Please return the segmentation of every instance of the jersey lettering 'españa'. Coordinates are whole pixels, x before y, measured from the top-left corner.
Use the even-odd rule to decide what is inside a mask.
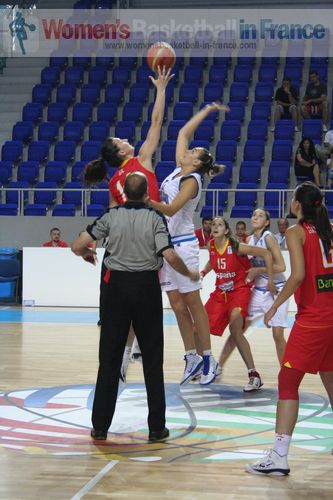
[[[325,326],[333,325],[333,243],[327,257],[325,254],[324,249],[321,241],[317,234],[315,227],[311,224],[303,222],[302,226],[305,232],[305,241],[303,246],[305,270],[305,276],[303,281],[294,294],[298,310],[296,318],[302,325]]]
[[[214,239],[209,242],[209,247],[210,263],[216,274],[216,288],[226,292],[230,292],[242,288],[248,288],[252,286],[246,282],[247,273],[246,272],[250,267],[249,259],[245,256],[238,255],[232,247],[228,238],[225,244],[224,248],[220,250],[216,246]]]
[[[123,190],[124,183],[128,174],[137,171],[143,173],[147,177],[148,183],[148,192],[151,199],[155,201],[160,201],[159,189],[155,173],[146,169],[139,161],[138,157],[134,157],[127,160],[126,159],[112,177],[109,184],[109,189],[113,198],[117,203],[118,205],[122,205],[127,201],[127,197]]]

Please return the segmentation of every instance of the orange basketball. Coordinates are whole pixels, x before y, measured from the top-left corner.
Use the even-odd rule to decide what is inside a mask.
[[[153,71],[157,72],[159,65],[162,71],[163,66],[165,66],[166,70],[173,67],[175,63],[176,59],[176,55],[174,49],[168,43],[164,42],[157,42],[148,49],[147,54],[147,62],[149,66]]]

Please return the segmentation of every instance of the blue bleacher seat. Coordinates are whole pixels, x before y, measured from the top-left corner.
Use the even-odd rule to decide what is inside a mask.
[[[50,121],[46,122],[42,122],[39,126],[38,131],[38,140],[41,141],[47,141],[50,143],[54,142],[58,140],[59,130],[59,126],[58,122],[54,121]]]
[[[259,70],[258,80],[261,82],[266,82],[275,83],[277,79],[277,66],[275,65],[265,65],[261,65],[261,66]]]
[[[66,67],[68,66],[68,57],[60,55],[60,51],[59,53],[53,52],[53,53],[50,58],[50,66],[53,67],[57,67],[62,70]]]
[[[15,123],[13,127],[12,134],[12,138],[15,142],[17,140],[23,142],[23,143],[27,143],[31,141],[33,136],[33,130],[34,126],[33,122],[27,121],[20,121]]]
[[[272,192],[266,191],[264,197],[264,208],[269,211],[271,217],[274,218],[283,216],[284,212],[285,212],[284,208],[286,203],[286,193],[281,194],[281,190],[284,190],[288,188],[288,184],[284,183],[267,183],[266,189],[274,189],[276,192]],[[279,212],[281,208],[281,213]]]
[[[292,140],[293,142],[295,130],[295,124],[293,120],[286,119],[284,120],[280,120],[276,121],[275,125],[274,138],[278,140],[282,139],[283,140]]]
[[[206,120],[203,120],[195,132],[194,137],[195,140],[203,140],[207,141],[212,142],[214,138],[214,122]]]
[[[92,119],[93,107],[92,103],[85,102],[82,102],[74,104],[72,111],[72,120],[76,122],[78,121],[84,123],[82,124],[86,125],[91,122]]]
[[[90,84],[86,84],[82,85],[81,90],[81,96],[80,98],[82,103],[90,103],[94,105],[99,102],[100,98],[100,89],[99,85],[88,83]]]
[[[73,66],[77,67],[78,66],[84,68],[82,69],[87,69],[91,66],[92,62],[92,58],[89,56],[87,56],[85,51],[83,50],[78,50],[73,56]]]
[[[270,120],[271,114],[271,103],[269,102],[254,102],[252,106],[251,115],[251,119],[254,120]]]
[[[38,84],[33,87],[32,92],[32,101],[36,103],[40,103],[44,105],[44,106],[50,102],[51,96],[52,87],[50,85],[46,84]]]
[[[73,141],[77,144],[83,140],[84,128],[84,124],[80,121],[69,121],[64,125],[63,136],[64,141]]]
[[[227,120],[222,123],[221,127],[220,138],[223,140],[230,140],[239,141],[241,132],[241,122],[238,120]]]
[[[87,207],[87,216],[92,217],[98,217],[102,215],[105,211],[105,209],[104,205],[100,204],[88,204]]]
[[[208,150],[210,149],[210,144],[208,140],[192,140],[189,145],[189,149],[198,148],[204,148]]]
[[[128,53],[125,49],[124,54],[125,55],[120,55],[119,58],[119,66],[124,67],[130,68],[132,69],[137,66],[138,59],[136,56],[128,55]]]
[[[74,217],[75,215],[75,205],[73,204],[56,204],[52,212],[52,216],[69,217]]]
[[[277,161],[285,161],[290,162],[292,157],[292,153],[293,145],[292,141],[288,140],[275,140],[273,144],[272,151],[272,160]]]
[[[23,143],[20,141],[7,141],[3,144],[2,149],[2,155],[1,159],[4,160],[8,161],[17,162],[21,160],[22,159],[23,147]]]
[[[127,139],[130,141],[128,142],[133,142],[135,137],[135,122],[133,121],[120,121],[116,124],[115,131],[115,136],[120,138]]]
[[[248,65],[241,65],[237,64],[234,69],[234,79],[233,77],[234,82],[241,82],[250,83],[252,80],[252,66]]]
[[[30,185],[36,183],[39,175],[39,162],[37,161],[22,161],[18,167],[17,176],[17,181],[25,181],[29,183]]]
[[[101,182],[98,186],[94,186],[94,187],[91,191],[91,196],[90,200],[91,204],[100,204],[104,206],[106,209],[109,205],[109,195],[108,184],[105,182]],[[94,189],[105,189],[108,191],[98,191]]]
[[[56,96],[56,100],[58,103],[61,102],[69,104],[73,103],[75,101],[76,93],[76,88],[74,85],[66,84],[60,84],[57,89]]]
[[[178,134],[181,128],[185,125],[186,121],[184,120],[171,120],[169,123],[167,131],[167,139],[170,140],[177,140]]]
[[[157,163],[155,171],[158,183],[161,184],[164,179],[173,172],[173,171],[176,167],[176,165],[175,161],[161,161]]]
[[[288,78],[292,80],[292,82],[298,82],[298,87],[302,79],[302,75],[303,67],[301,66],[290,65],[286,65],[284,71],[284,78]]]
[[[302,137],[306,137],[312,139],[313,141],[317,141],[321,142],[322,134],[322,121],[318,119],[306,119],[303,121],[302,132]]]
[[[234,206],[231,211],[230,216],[232,218],[241,219],[248,218],[252,218],[253,208],[252,206],[246,206],[248,205],[245,206]]]
[[[110,124],[114,123],[116,121],[117,117],[117,107],[116,103],[102,103],[98,106],[97,111],[97,120],[106,122],[106,121]]]
[[[211,181],[212,183],[217,184],[223,183],[230,184],[232,180],[233,170],[233,165],[231,161],[223,161],[223,163],[225,167],[223,173],[217,175],[213,177]]]
[[[114,57],[112,56],[110,56],[109,51],[105,52],[103,51],[99,51],[96,55],[96,66],[103,66],[109,69],[111,69],[114,65]]]
[[[273,98],[274,86],[272,83],[266,82],[259,82],[256,84],[255,91],[255,101],[258,102],[268,102],[272,101]]]
[[[134,156],[138,156],[142,145],[143,145],[144,141],[140,140],[136,142],[134,150]],[[153,156],[153,162],[154,160],[154,154]]]
[[[290,174],[290,163],[287,161],[271,161],[269,166],[268,173],[268,182],[271,183],[288,183]]]
[[[101,142],[99,141],[86,141],[82,144],[81,149],[81,161],[91,161],[96,159],[100,157]],[[117,138],[121,136],[116,133]]]
[[[125,67],[115,67],[112,72],[112,83],[115,84],[120,84],[125,85],[125,86],[129,84],[131,75],[131,71],[129,68]]]
[[[103,87],[106,85],[107,77],[107,68],[106,68],[102,66],[94,66],[89,69],[88,74],[88,83],[91,84],[96,84],[101,87]]]
[[[56,197],[56,189],[57,185],[56,182],[38,182],[35,186],[36,190],[34,192],[34,203],[37,204],[44,204],[48,206],[52,205],[55,201]]]
[[[216,101],[224,99],[223,98],[223,87],[218,83],[207,83],[204,89],[204,100],[212,102]]]
[[[18,213],[18,208],[16,204],[4,203],[0,203],[0,215],[3,216],[16,216]]]
[[[5,185],[9,183],[11,181],[13,173],[13,163],[10,161],[0,161],[0,185]]]
[[[245,102],[229,102],[228,105],[230,109],[230,110],[226,115],[226,120],[238,120],[242,122],[244,121],[245,111]]]
[[[264,158],[265,145],[264,140],[247,140],[244,147],[243,158],[244,156],[244,161],[257,161],[261,162]]]
[[[90,125],[89,130],[89,140],[92,141],[99,141],[104,142],[104,141],[109,135],[110,124],[106,121],[95,121]]]
[[[137,102],[144,103],[148,100],[149,94],[149,84],[138,83],[137,84],[133,84],[130,89],[130,101],[133,102]]]
[[[239,175],[239,182],[244,183],[254,183],[258,184],[260,182],[261,172],[261,162],[259,161],[252,161],[246,160],[241,163]]]
[[[161,160],[164,161],[175,161],[176,144],[176,140],[165,140],[163,144],[161,150]]]
[[[21,191],[18,190],[23,189],[23,194],[23,201],[26,202],[28,198],[28,189],[24,189],[29,187],[29,183],[26,181],[12,181],[8,183],[7,188],[15,189],[16,190],[6,192],[6,203],[18,205],[19,203],[19,197],[22,201],[21,195]]]
[[[207,50],[205,52],[204,49],[192,49],[192,50],[189,61],[190,66],[198,66],[202,68],[206,66],[207,66],[208,61]]]
[[[218,161],[222,161],[224,164],[224,161],[234,161],[236,157],[237,147],[237,142],[234,140],[219,140],[216,146],[216,160]]]
[[[49,152],[49,148],[50,146],[48,141],[34,141],[30,143],[28,151],[28,160],[30,161],[34,161],[45,162],[48,160]]]
[[[47,182],[55,182],[59,185],[65,181],[66,175],[67,163],[64,161],[51,161],[46,164],[45,171],[44,180]]]
[[[184,83],[193,83],[197,85],[200,85],[202,81],[202,69],[201,67],[196,65],[194,66],[189,65],[185,67],[184,74]]]
[[[243,190],[248,189],[248,191],[240,191],[235,193],[235,206],[243,206],[252,207],[252,211],[257,203],[257,187],[258,187],[256,182],[241,182],[237,184],[236,189]]]
[[[196,103],[196,102],[198,98],[198,87],[196,84],[190,83],[185,83],[180,86],[179,93],[179,101],[183,102],[187,102]]]
[[[136,123],[137,125],[142,119],[142,111],[143,107],[142,103],[138,102],[129,102],[124,105],[122,115],[123,121],[131,121]]]
[[[75,161],[72,166],[71,177],[71,181],[82,181],[82,175],[84,168],[87,163],[87,161]]]
[[[54,103],[50,103],[48,106],[47,111],[47,118],[48,122],[58,122],[59,125],[62,125],[67,119],[68,104],[64,102],[58,102]]]
[[[61,161],[70,162],[74,160],[75,154],[76,143],[73,141],[60,141],[55,145],[54,152],[54,160],[57,161]]]
[[[124,84],[120,83],[114,83],[108,85],[105,90],[105,102],[111,102],[116,103],[118,104],[122,102],[124,97]]]
[[[43,203],[35,203],[31,204],[28,204],[24,209],[24,216],[46,216],[47,214],[47,205]]]
[[[236,82],[231,84],[230,89],[230,101],[235,102],[235,101],[240,102],[247,102],[248,98],[249,90],[249,86],[247,83],[241,82]]]
[[[41,72],[41,83],[51,85],[49,86],[54,87],[58,85],[60,78],[60,69],[57,67],[45,67]]]
[[[212,83],[218,83],[222,87],[227,84],[228,74],[228,67],[225,65],[212,65],[209,71],[209,82]]]
[[[193,103],[191,102],[177,102],[174,107],[173,112],[173,119],[176,120],[183,120],[187,121],[192,117],[193,113]]]
[[[222,183],[211,183],[207,186],[207,190],[212,190],[206,192],[205,199],[205,205],[206,207],[210,206],[217,207],[219,211],[225,207],[227,203],[228,199],[228,193],[225,191],[216,191],[216,189],[222,189],[222,186],[225,190],[229,185]]]
[[[247,138],[257,140],[257,139],[266,141],[267,137],[268,122],[265,120],[250,120],[248,124],[247,134]]]
[[[65,204],[72,204],[75,206],[81,206],[82,202],[82,186],[83,188],[82,182],[78,181],[73,181],[69,182],[66,182],[63,187],[62,198],[62,203]],[[81,191],[76,191],[79,190]]]
[[[84,71],[82,67],[78,67],[70,66],[66,68],[64,80],[65,84],[71,84],[77,87],[81,86],[83,82],[83,79]]]
[[[42,118],[43,109],[43,105],[40,103],[34,102],[32,103],[28,103],[24,105],[22,112],[22,117],[23,121],[30,121],[36,124],[40,122]]]

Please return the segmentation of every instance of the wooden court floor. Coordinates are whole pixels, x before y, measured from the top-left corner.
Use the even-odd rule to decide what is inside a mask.
[[[271,332],[260,325],[250,331],[248,337],[252,346],[257,368],[263,377],[264,387],[255,394],[246,395],[241,391],[246,379],[246,371],[238,354],[234,353],[227,365],[221,380],[205,389],[196,384],[189,384],[180,390],[178,384],[183,368],[183,349],[178,330],[170,312],[166,315],[165,338],[165,375],[167,398],[167,424],[171,431],[170,439],[162,444],[147,444],[146,406],[141,364],[130,364],[127,384],[120,387],[119,403],[108,441],[97,446],[89,439],[91,402],[97,367],[97,352],[99,333],[94,314],[85,310],[31,309],[20,319],[21,309],[0,308],[0,499],[93,499],[97,498],[174,499],[188,500],[199,499],[333,499],[333,415],[318,376],[307,376],[302,386],[300,418],[295,433],[290,456],[291,476],[284,478],[255,477],[244,472],[244,464],[261,456],[263,450],[272,446],[278,368]],[[217,357],[223,340],[213,338],[213,350]]]

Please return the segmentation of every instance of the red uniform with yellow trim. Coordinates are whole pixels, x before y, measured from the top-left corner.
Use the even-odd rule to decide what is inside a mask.
[[[221,336],[229,323],[231,314],[233,309],[239,308],[244,321],[247,315],[251,292],[251,285],[246,282],[247,273],[246,272],[250,267],[249,259],[245,256],[239,256],[232,247],[228,238],[224,247],[221,251],[216,246],[214,239],[209,242],[210,263],[216,274],[216,288],[205,305],[209,321],[211,334]]]
[[[305,234],[305,239],[303,247],[305,272],[304,280],[294,294],[297,307],[296,319],[288,340],[282,364],[287,367],[291,367],[307,373],[316,373],[320,371],[333,371],[333,243],[328,257],[325,254],[323,246],[314,226],[308,223],[302,223]]]
[[[124,204],[127,200],[127,197],[124,192],[123,189],[127,174],[137,171],[143,173],[147,177],[148,183],[148,192],[151,199],[155,201],[160,201],[159,189],[155,173],[146,169],[139,161],[138,157],[134,157],[124,161],[122,164],[112,177],[109,183],[109,189],[114,200],[120,205]]]

